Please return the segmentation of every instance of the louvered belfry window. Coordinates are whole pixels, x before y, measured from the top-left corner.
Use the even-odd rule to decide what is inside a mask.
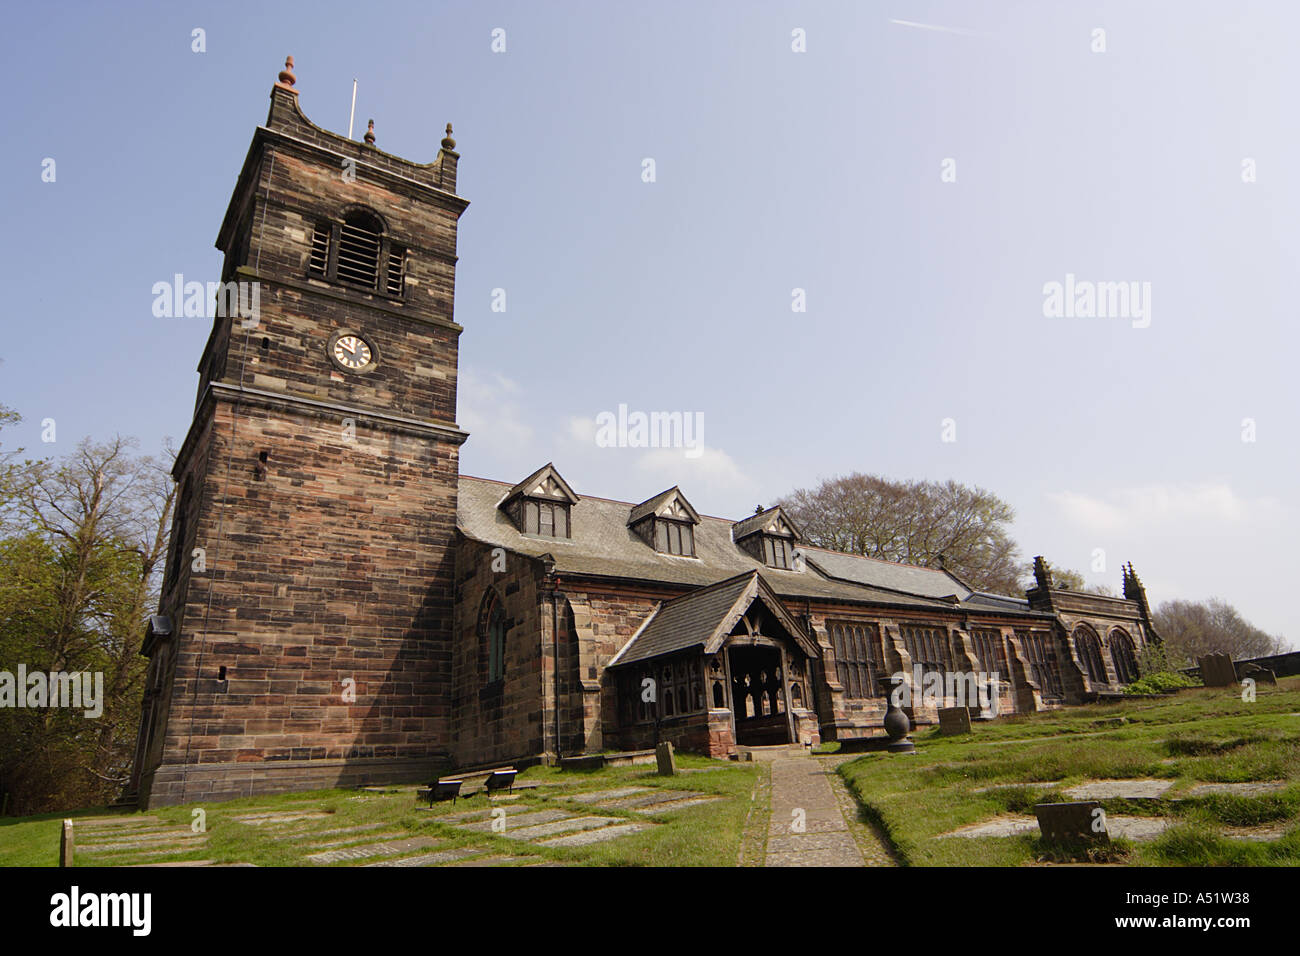
[[[313,230],[307,268],[308,275],[382,294],[392,298],[404,298],[405,287],[406,248],[393,243],[384,233],[382,224],[377,217],[364,211],[354,211],[346,216],[342,222],[323,220],[316,223]]]
[[[391,246],[388,252],[386,282],[386,291],[388,295],[398,297],[402,295],[404,287],[404,273],[403,273],[405,253],[401,247]]]
[[[331,230],[330,224],[326,222],[320,222],[315,225],[309,262],[309,271],[313,274],[320,276],[326,276],[328,271],[329,245]]]
[[[377,289],[379,284],[379,274],[381,235],[377,224],[369,216],[354,214],[348,216],[340,229],[337,271],[337,276],[340,281],[373,290]]]

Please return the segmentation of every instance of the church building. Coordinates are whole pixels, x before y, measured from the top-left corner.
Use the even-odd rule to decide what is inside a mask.
[[[1033,711],[1106,697],[1136,678],[1141,650],[1156,637],[1144,588],[1129,565],[1120,598],[1056,588],[1046,562],[1035,560],[1035,585],[1023,598],[981,593],[945,569],[909,566],[812,547],[779,506],[734,521],[700,514],[679,486],[637,503],[592,497],[550,463],[520,480],[494,481],[460,475],[459,450],[468,437],[456,424],[459,325],[453,315],[458,220],[469,204],[456,192],[458,155],[450,126],[433,163],[417,164],[377,149],[372,126],[360,143],[316,127],[301,112],[291,58],[272,89],[268,121],[255,132],[216,241],[225,256],[222,283],[257,283],[257,314],[217,318],[203,352],[192,425],[176,459],[177,503],[159,611],[150,621],[143,650],[150,663],[130,793],[143,807],[369,783],[424,782],[451,771],[646,748],[666,739],[681,749],[722,758],[747,745],[808,744],[881,734],[888,675],[987,675],[997,713]],[[931,722],[943,702],[916,697],[909,710],[917,723]]]

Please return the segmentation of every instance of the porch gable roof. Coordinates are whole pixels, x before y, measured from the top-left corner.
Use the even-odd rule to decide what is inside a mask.
[[[819,657],[817,645],[808,636],[756,569],[660,604],[609,663],[613,667],[637,662],[700,645],[705,653],[716,653],[740,619],[757,600],[766,606],[790,637],[808,657]]]

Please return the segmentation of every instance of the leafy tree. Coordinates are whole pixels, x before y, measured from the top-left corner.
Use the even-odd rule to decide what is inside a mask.
[[[987,490],[955,482],[895,481],[880,476],[855,473],[821,482],[816,488],[795,490],[779,502],[813,545],[897,562],[944,567],[977,589],[1010,594],[1019,593],[1025,568],[1017,561],[1018,549],[1007,530],[1015,515],[1012,507]]]
[[[105,802],[117,795],[129,774],[146,664],[139,654],[147,613],[156,605],[159,575],[171,514],[173,486],[162,462],[134,454],[134,442],[120,437],[105,443],[83,442],[62,461],[26,462],[21,480],[8,482],[11,515],[7,536],[0,540],[0,669],[15,672],[20,662],[31,672],[87,672],[103,674],[103,715],[88,720],[82,710],[63,708],[0,708],[0,789],[5,789],[10,811],[19,813]]]

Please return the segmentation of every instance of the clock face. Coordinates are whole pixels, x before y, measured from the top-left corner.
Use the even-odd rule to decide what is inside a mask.
[[[369,365],[373,359],[373,354],[369,345],[357,335],[347,334],[340,337],[335,341],[333,349],[333,356],[338,363],[350,369],[359,370]]]

